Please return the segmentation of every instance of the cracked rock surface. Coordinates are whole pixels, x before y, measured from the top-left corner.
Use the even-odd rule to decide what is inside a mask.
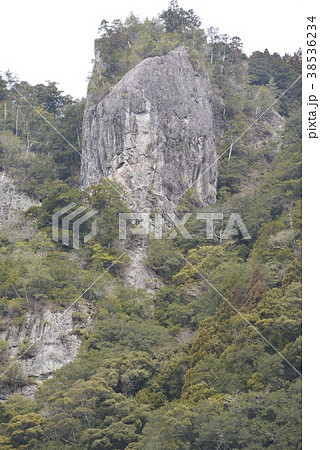
[[[98,183],[104,177],[108,177],[122,186],[127,194],[128,205],[132,210],[143,211],[154,208],[165,211],[175,210],[181,195],[192,183],[202,204],[215,203],[217,179],[217,147],[222,134],[222,117],[219,97],[213,92],[208,75],[203,71],[195,71],[184,48],[180,48],[161,57],[148,58],[129,71],[112,89],[104,99],[95,105],[87,107],[84,118],[81,178],[83,187]]]

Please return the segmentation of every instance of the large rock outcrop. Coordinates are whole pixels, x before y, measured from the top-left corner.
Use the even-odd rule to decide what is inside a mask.
[[[18,363],[22,368],[25,377],[32,377],[33,384],[21,382],[19,389],[15,386],[7,385],[4,379],[0,379],[0,400],[5,399],[10,393],[18,391],[31,396],[36,392],[38,383],[50,378],[53,372],[74,359],[78,352],[81,345],[81,331],[91,326],[92,322],[92,307],[88,304],[78,304],[71,308],[64,311],[55,310],[45,307],[40,311],[33,310],[26,314],[25,320],[22,324],[15,326],[9,323],[10,327],[6,322],[2,324],[0,332],[0,342],[6,341],[8,348],[8,355],[14,362],[19,355],[20,357]],[[35,343],[30,349],[31,342]],[[12,364],[9,360],[8,365]]]
[[[123,187],[127,195],[128,204],[133,210],[142,211],[154,208],[166,211],[176,209],[180,196],[192,183],[202,204],[214,203],[216,196],[217,174],[217,148],[222,132],[221,110],[219,97],[213,92],[208,75],[202,70],[198,72],[193,67],[184,48],[180,48],[162,57],[148,58],[129,71],[111,90],[107,96],[97,104],[87,107],[84,118],[81,178],[83,187],[98,183],[104,176],[112,179]]]

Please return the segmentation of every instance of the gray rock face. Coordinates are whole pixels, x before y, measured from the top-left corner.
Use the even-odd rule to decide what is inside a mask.
[[[21,353],[18,353],[24,341],[31,342],[35,342],[35,344],[25,356],[22,354],[19,361],[23,368],[25,375],[32,377],[36,382],[41,382],[50,377],[53,372],[74,359],[78,352],[82,342],[79,336],[80,329],[90,326],[92,319],[88,307],[79,304],[76,309],[72,308],[64,311],[54,311],[47,307],[42,312],[29,312],[26,317],[26,321],[22,325],[6,327],[0,333],[0,340],[6,341],[8,345],[8,355],[14,360]],[[32,390],[29,386],[24,386],[21,391],[27,395],[33,395],[36,388],[36,384]],[[0,399],[12,393],[0,386]],[[75,321],[74,312],[80,312],[83,317],[80,322]]]
[[[133,210],[140,211],[156,208],[165,211],[174,210],[179,202],[179,197],[192,183],[202,204],[214,203],[216,196],[217,174],[217,147],[222,131],[222,124],[219,98],[213,92],[208,75],[202,72],[197,74],[191,63],[186,50],[182,48],[171,52],[162,57],[148,58],[129,71],[112,89],[108,95],[96,105],[87,107],[84,118],[81,178],[83,187],[98,183],[105,176],[121,185],[128,194],[128,204]]]
[[[8,220],[12,215],[18,211],[23,211],[27,210],[30,206],[40,206],[40,202],[34,198],[32,198],[23,193],[20,192],[9,175],[3,171],[0,174],[0,225],[4,222]]]
[[[134,242],[130,247],[126,249],[128,255],[130,259],[130,263],[124,269],[122,276],[123,281],[125,286],[132,287],[136,289],[144,289],[148,292],[153,294],[155,291],[164,285],[163,283],[156,275],[152,270],[148,269],[145,263],[146,254],[145,247],[145,243],[141,242],[140,241],[140,245]]]

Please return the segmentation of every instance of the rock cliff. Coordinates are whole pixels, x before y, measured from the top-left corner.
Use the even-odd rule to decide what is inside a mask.
[[[52,310],[48,307],[44,307],[42,311],[30,311],[26,316],[24,323],[18,326],[3,326],[0,332],[0,341],[5,341],[8,346],[8,356],[15,360],[16,356],[20,356],[19,364],[22,365],[23,372],[26,377],[32,377],[32,381],[21,382],[20,389],[15,386],[8,386],[1,379],[0,388],[0,399],[4,399],[13,391],[19,391],[27,395],[33,395],[37,388],[37,382],[41,382],[50,377],[53,372],[61,367],[75,358],[81,345],[81,330],[90,326],[92,322],[91,311],[90,305],[79,304],[69,310],[65,311]],[[29,349],[31,342],[36,343]]]
[[[198,72],[193,67],[184,48],[180,48],[161,57],[148,58],[129,71],[111,90],[102,101],[92,106],[88,104],[84,116],[81,178],[83,187],[98,183],[104,176],[112,179],[123,187],[128,194],[127,198],[129,206],[137,212],[154,208],[166,211],[176,209],[180,195],[193,183],[202,204],[214,203],[216,196],[217,174],[217,147],[222,134],[221,110],[219,97],[213,92],[208,75],[202,70]],[[210,167],[202,177],[200,174]]]
[[[0,225],[8,220],[14,214],[19,211],[23,211],[27,210],[30,206],[40,206],[40,202],[36,199],[32,198],[21,192],[19,190],[12,179],[12,177],[4,171],[0,171]]]

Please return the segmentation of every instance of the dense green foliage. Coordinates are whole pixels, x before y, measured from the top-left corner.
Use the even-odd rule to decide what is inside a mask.
[[[256,52],[249,58],[243,53],[240,39],[218,34],[218,29],[203,30],[199,19],[192,10],[186,12],[174,2],[156,19],[141,21],[131,14],[126,21],[101,22],[102,36],[97,43],[106,68],[102,74],[94,71],[90,89],[99,98],[132,67],[146,57],[165,54],[179,45],[185,45],[195,70],[208,70],[213,86],[224,103],[224,137],[218,150],[221,156],[217,203],[213,208],[228,217],[232,211],[239,213],[253,239],[245,240],[240,233],[225,241],[221,237],[221,225],[217,223],[212,241],[204,238],[205,223],[191,220],[187,227],[195,239],[151,240],[147,249],[147,264],[163,282],[154,295],[122,286],[120,276],[128,258],[120,259],[83,297],[94,311],[95,327],[75,329],[82,340],[82,346],[75,360],[55,372],[52,378],[42,384],[34,401],[16,392],[19,388],[34,383],[24,373],[18,362],[1,377],[0,389],[13,393],[0,406],[0,448],[5,449],[203,449],[301,449],[301,217],[301,95],[299,82],[238,141],[238,138],[301,73],[301,56],[299,52],[292,56]],[[0,235],[0,288],[1,330],[23,324],[28,310],[40,311],[44,307],[62,309],[76,299],[124,251],[118,237],[117,213],[127,211],[124,203],[108,179],[86,191],[79,190],[78,181],[80,157],[16,91],[20,92],[78,150],[81,146],[81,121],[84,103],[62,95],[55,83],[34,86],[15,80],[9,75],[0,79],[0,163],[25,192],[42,198],[41,207],[33,207],[13,223],[2,227]],[[98,210],[99,234],[77,252],[50,240],[52,214],[72,201]],[[177,212],[212,210],[213,207],[199,209],[194,193],[189,192]],[[3,371],[11,365],[6,342],[0,340],[0,363]],[[24,359],[33,358],[35,350],[26,339],[17,350]],[[82,313],[75,309],[74,322],[81,323]],[[241,313],[236,313],[228,301]],[[180,253],[192,264],[186,263]]]
[[[3,95],[0,94],[0,167],[5,168],[14,178],[21,189],[28,194],[43,198],[50,192],[52,183],[58,179],[66,181],[71,186],[78,186],[79,179],[82,119],[84,107],[84,100],[74,100],[69,96],[64,96],[58,89],[55,83],[41,84],[32,86],[26,82],[20,82],[12,78],[11,74],[7,72],[6,76],[9,81]]]

